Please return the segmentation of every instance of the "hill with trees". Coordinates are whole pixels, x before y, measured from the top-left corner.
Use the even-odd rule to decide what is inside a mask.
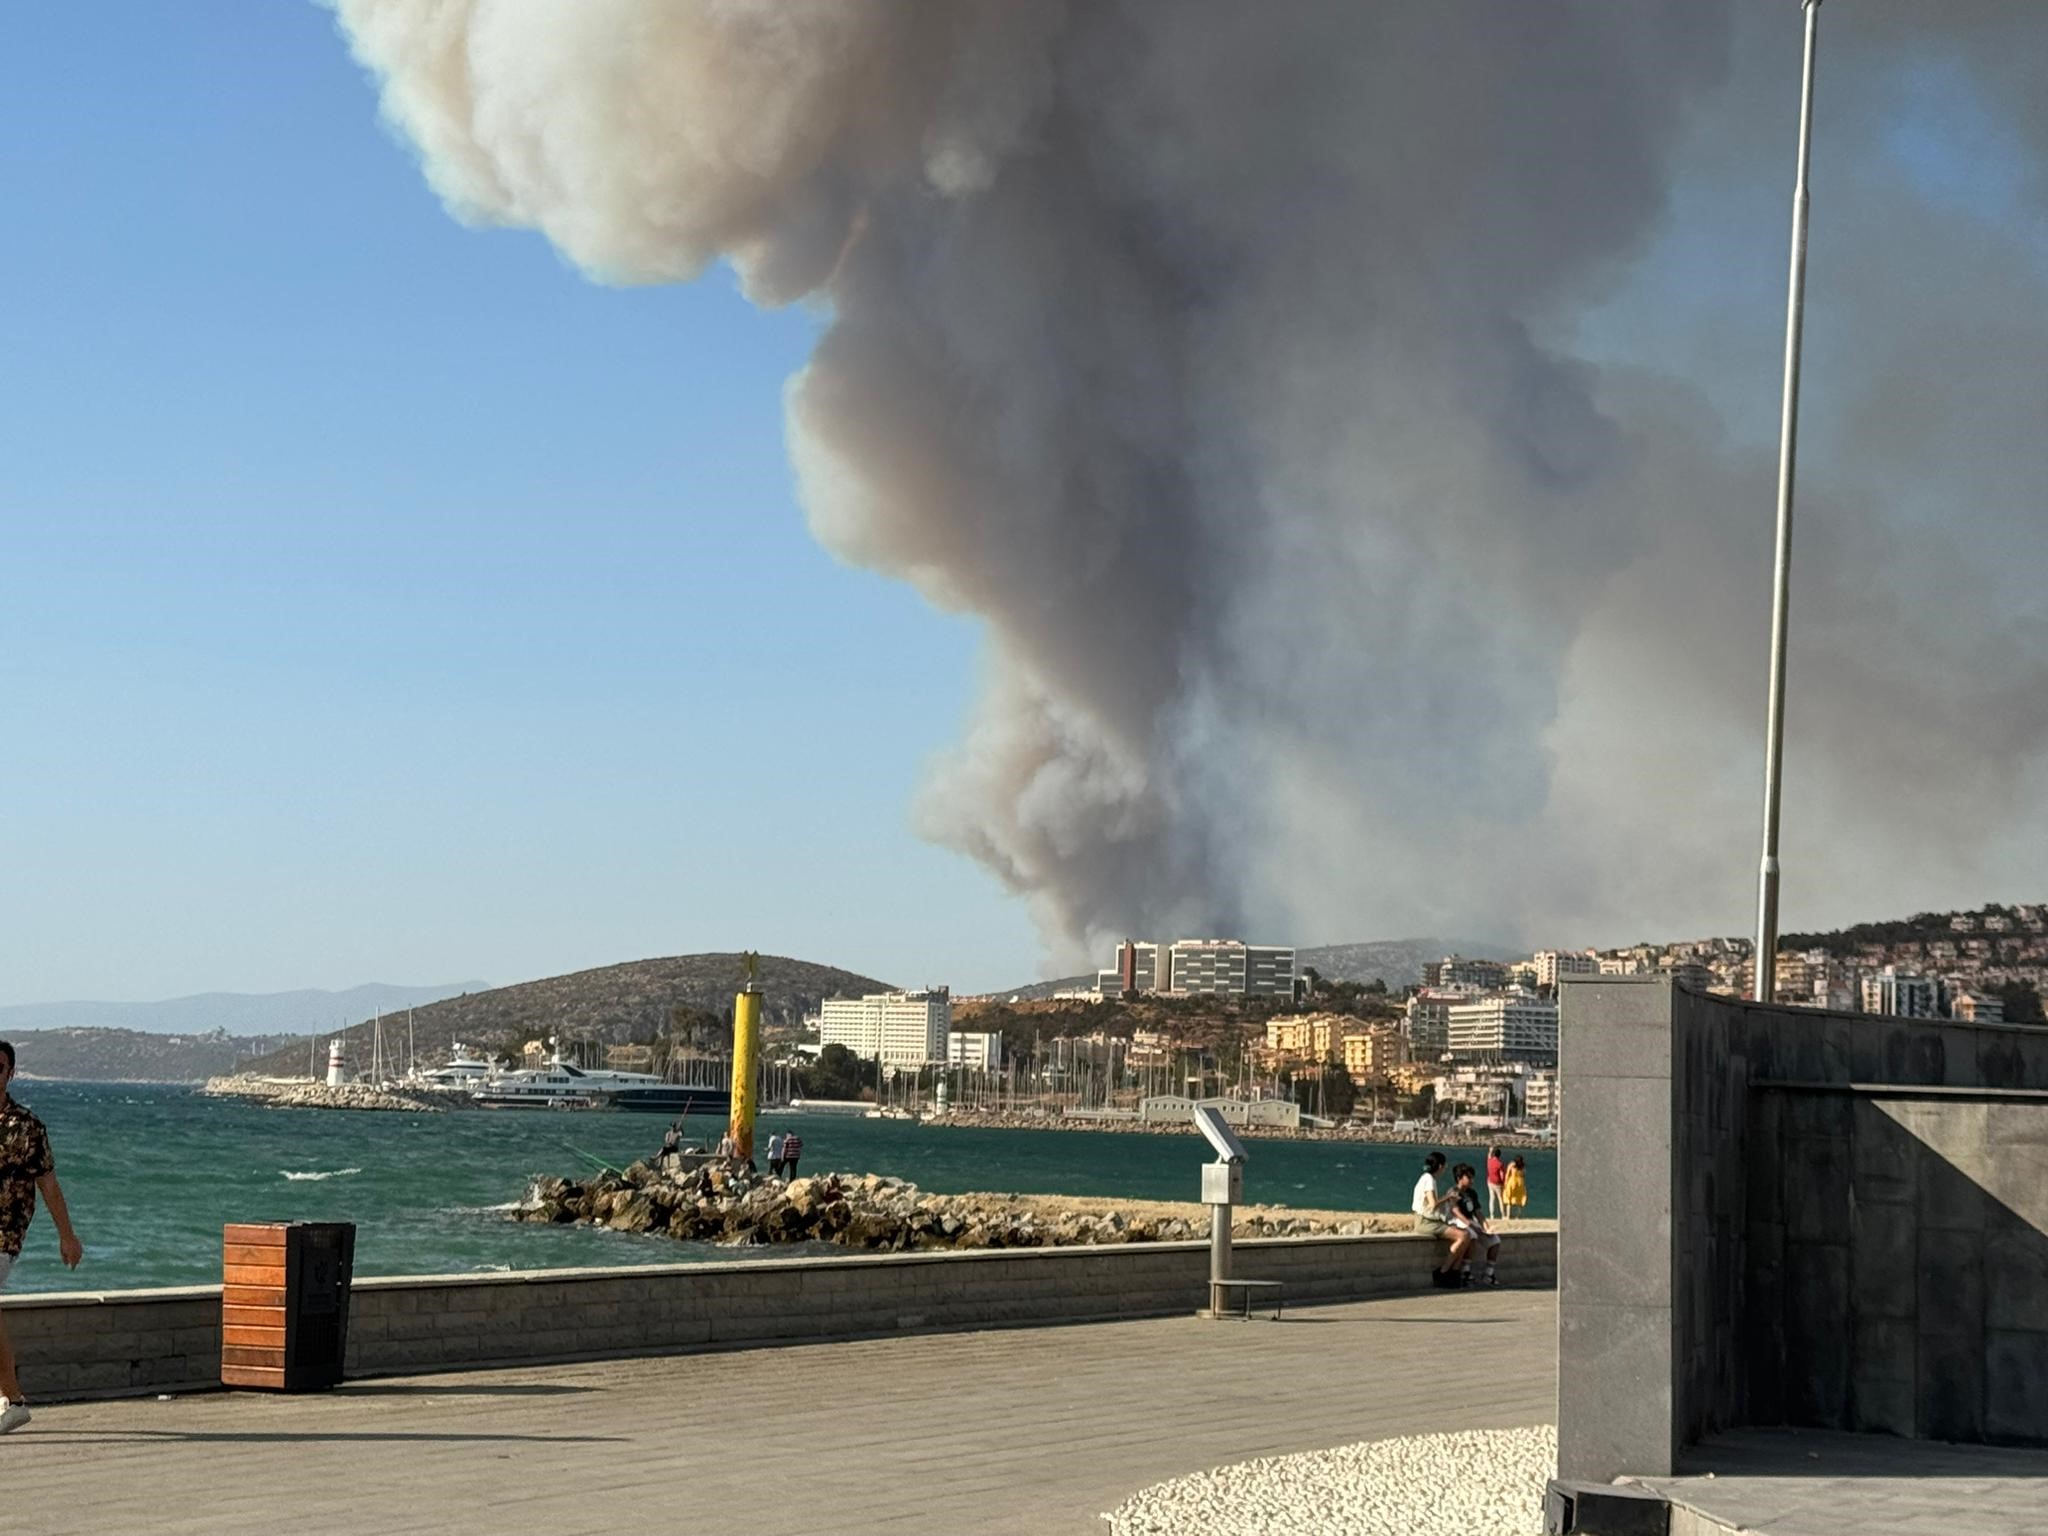
[[[745,982],[740,954],[708,953],[635,961],[461,995],[384,1018],[382,1046],[387,1057],[402,1058],[410,1028],[414,1052],[422,1063],[443,1060],[456,1043],[495,1055],[516,1056],[524,1041],[549,1038],[595,1045],[661,1042],[702,1052],[730,1049],[732,998]],[[824,998],[889,990],[887,983],[836,968],[787,957],[761,955],[757,984],[763,996],[764,1031],[771,1037],[792,1037]],[[303,1042],[244,1064],[244,1071],[282,1075],[305,1072],[306,1050]],[[371,1063],[373,1022],[366,1019],[341,1032],[351,1069],[363,1070]]]

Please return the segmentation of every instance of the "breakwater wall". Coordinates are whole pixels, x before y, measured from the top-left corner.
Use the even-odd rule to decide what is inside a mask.
[[[1459,1146],[1494,1146],[1541,1150],[1555,1149],[1557,1136],[1443,1125],[1397,1130],[1389,1126],[1348,1124],[1326,1128],[1233,1124],[1232,1131],[1242,1140],[1262,1140],[1381,1144],[1439,1148]],[[965,1105],[921,1120],[929,1127],[982,1129],[1092,1131],[1195,1137],[1200,1135],[1190,1120],[1150,1121],[1078,1111],[987,1110]]]
[[[918,1253],[734,1261],[649,1267],[357,1279],[353,1290],[347,1363],[349,1376],[407,1375],[443,1370],[764,1346],[855,1337],[1113,1320],[1193,1312],[1207,1301],[1208,1244],[1191,1242],[1130,1246]],[[218,1386],[221,1290],[212,1286],[146,1291],[0,1296],[0,1310],[16,1346],[24,1390],[37,1401],[202,1390]],[[1423,1236],[1400,1234],[1249,1241],[1234,1246],[1236,1274],[1284,1282],[1289,1307],[1426,1291],[1438,1246]],[[1509,1285],[1552,1287],[1556,1276],[1556,1236],[1550,1231],[1515,1231],[1503,1239],[1501,1273]]]
[[[409,1113],[434,1113],[453,1108],[469,1108],[467,1096],[456,1092],[380,1087],[365,1083],[348,1083],[336,1086],[310,1080],[269,1078],[244,1073],[208,1079],[201,1091],[205,1096],[236,1099],[288,1108],[318,1108]]]

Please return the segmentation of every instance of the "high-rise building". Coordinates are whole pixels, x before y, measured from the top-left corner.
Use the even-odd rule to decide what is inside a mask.
[[[1558,1054],[1558,1003],[1524,992],[1511,992],[1463,1001],[1449,1007],[1449,1053],[1459,1061],[1518,1061],[1554,1067]]]
[[[1554,951],[1535,951],[1531,962],[1536,988],[1555,990],[1561,977],[1572,975],[1595,975],[1599,973],[1599,962],[1596,956],[1582,952]]]
[[[1103,997],[1119,996],[1127,992],[1179,995],[1227,995],[1291,998],[1295,988],[1293,947],[1252,945],[1231,939],[1182,940],[1169,945],[1127,940],[1118,947],[1114,966],[1097,972],[1096,991]]]
[[[829,998],[820,1005],[820,1046],[838,1043],[864,1059],[878,1059],[893,1065],[920,1065],[948,1060],[951,1013],[949,988],[939,987],[919,991],[873,994],[857,999]]]
[[[1177,940],[1170,949],[1170,992],[1177,995],[1291,996],[1293,988],[1294,954],[1292,947],[1250,945],[1231,939]]]

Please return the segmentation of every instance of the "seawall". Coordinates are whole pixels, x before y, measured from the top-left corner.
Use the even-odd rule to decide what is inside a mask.
[[[350,1377],[739,1348],[928,1331],[951,1331],[1125,1319],[1194,1311],[1206,1303],[1209,1254],[1205,1241],[1119,1246],[767,1259],[666,1266],[358,1279],[353,1288],[346,1369]],[[0,1296],[26,1394],[39,1401],[205,1390],[219,1387],[220,1288],[208,1286],[142,1291]],[[1233,1246],[1235,1275],[1283,1281],[1288,1307],[1425,1291],[1438,1250],[1431,1238],[1401,1234],[1241,1241]],[[1550,1288],[1556,1283],[1556,1235],[1550,1231],[1511,1231],[1503,1237],[1501,1272],[1506,1284]]]

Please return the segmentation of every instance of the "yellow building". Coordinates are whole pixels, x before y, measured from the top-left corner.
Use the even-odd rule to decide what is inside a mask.
[[[1318,1013],[1307,1015],[1281,1017],[1269,1021],[1266,1027],[1266,1047],[1270,1056],[1317,1060],[1333,1060],[1338,1058],[1345,1035],[1365,1028],[1363,1021],[1348,1015]]]
[[[1406,1064],[1410,1058],[1409,1043],[1404,1033],[1391,1027],[1376,1027],[1371,1029],[1345,1034],[1340,1041],[1341,1059],[1347,1074],[1360,1083],[1387,1076],[1396,1066]]]

